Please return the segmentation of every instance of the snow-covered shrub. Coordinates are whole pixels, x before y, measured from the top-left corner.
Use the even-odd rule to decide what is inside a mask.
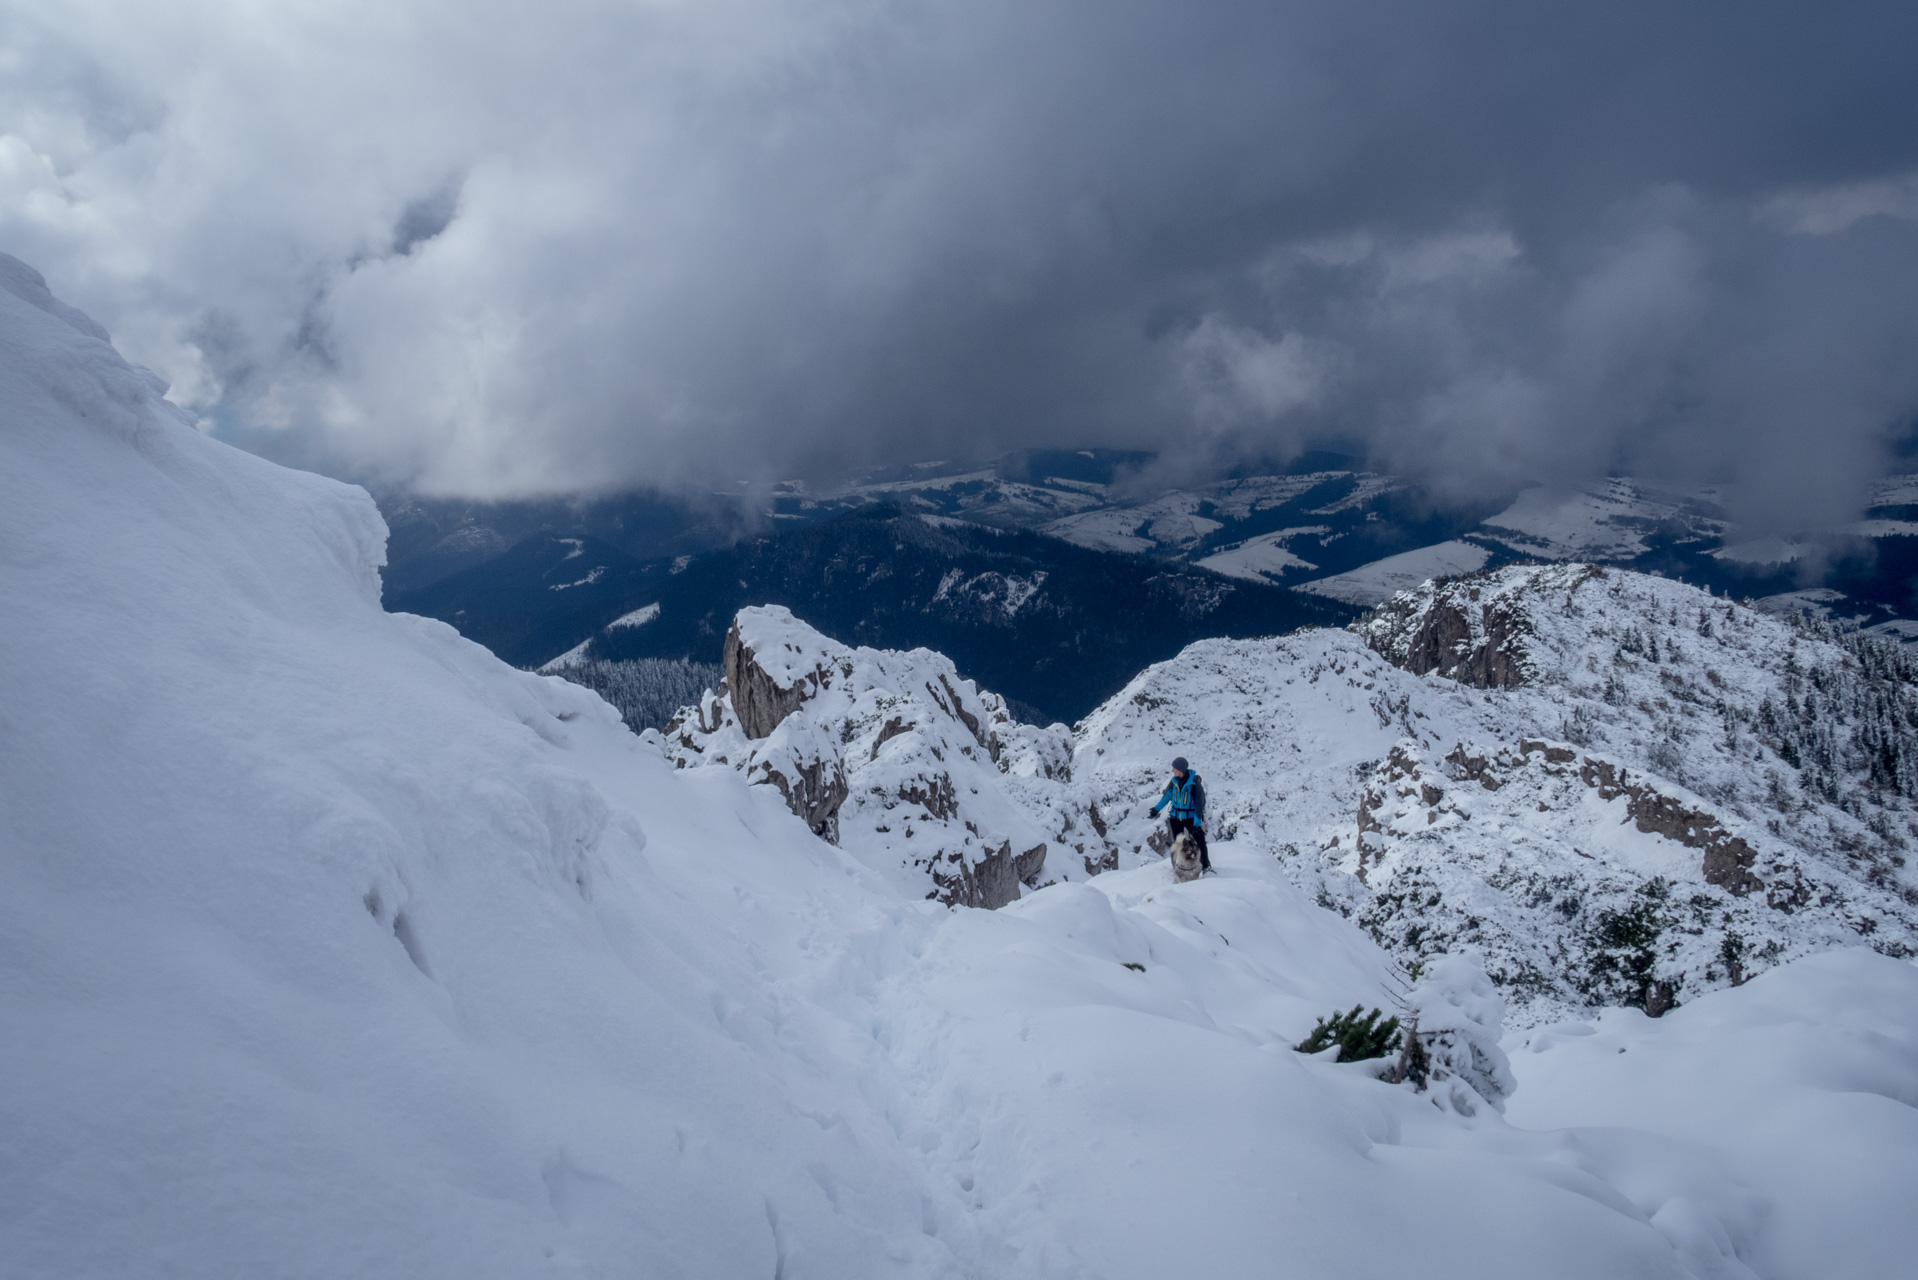
[[[1601,1004],[1642,1008],[1652,1017],[1660,1016],[1676,1004],[1677,982],[1658,976],[1660,939],[1671,922],[1666,906],[1671,886],[1660,876],[1646,882],[1627,906],[1598,912],[1588,963],[1590,978],[1589,993]]]
[[[1362,1005],[1355,1005],[1346,1013],[1335,1013],[1319,1020],[1310,1034],[1295,1047],[1298,1052],[1309,1054],[1319,1053],[1336,1045],[1339,1050],[1337,1061],[1352,1062],[1384,1057],[1398,1045],[1400,1022],[1396,1017],[1380,1022],[1381,1010],[1375,1007],[1367,1014],[1361,1014]]]
[[[1406,998],[1410,1011],[1408,1023],[1427,1060],[1428,1079],[1420,1086],[1408,1071],[1407,1075],[1419,1088],[1432,1090],[1435,1101],[1467,1117],[1476,1113],[1480,1102],[1502,1112],[1506,1101],[1517,1089],[1509,1061],[1499,1045],[1503,1032],[1504,1001],[1480,965],[1463,956],[1437,956],[1425,963]]]
[[[723,673],[717,664],[697,663],[682,659],[645,658],[632,660],[612,661],[589,659],[552,669],[551,673],[592,689],[619,711],[627,726],[637,733],[649,728],[661,730],[681,707],[698,702],[703,691],[717,686]]]

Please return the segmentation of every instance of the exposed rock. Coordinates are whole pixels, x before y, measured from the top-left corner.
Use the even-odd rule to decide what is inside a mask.
[[[1445,759],[1456,771],[1452,776],[1460,780],[1476,781],[1487,791],[1497,791],[1502,783],[1484,754],[1469,754],[1463,743],[1459,743]]]
[[[1045,865],[1047,846],[1043,843],[1015,856],[1008,841],[976,861],[949,854],[944,862],[935,864],[932,873],[939,900],[950,905],[995,909],[1018,899],[1021,884],[1034,882]]]
[[[1354,626],[1373,649],[1416,676],[1432,672],[1478,688],[1509,689],[1525,683],[1532,669],[1526,643],[1533,630],[1520,603],[1487,588],[1483,580],[1467,577],[1439,587],[1429,583],[1421,591],[1402,593]]]
[[[1707,883],[1719,885],[1740,897],[1765,887],[1764,882],[1751,870],[1758,855],[1747,841],[1726,831],[1717,816],[1683,802],[1629,776],[1627,772],[1612,763],[1586,755],[1580,770],[1581,779],[1604,799],[1627,796],[1627,813],[1641,832],[1657,834],[1703,852],[1702,874]],[[1555,760],[1551,750],[1546,751],[1547,761]],[[1574,754],[1567,750],[1561,753],[1566,760]]]
[[[816,668],[794,679],[793,673],[783,672],[784,681],[762,665],[753,649],[742,640],[739,621],[736,617],[724,641],[722,661],[725,678],[725,692],[742,731],[749,740],[765,739],[819,687],[824,673]]]
[[[1041,728],[1016,722],[1001,699],[959,676],[948,659],[926,650],[899,653],[841,646],[776,607],[741,610],[727,633],[725,686],[683,711],[664,732],[666,751],[680,766],[726,765],[779,790],[789,808],[820,835],[901,881],[903,888],[952,905],[996,907],[1017,898],[1021,883],[1094,874],[1117,864],[1091,800],[1071,789],[1071,741],[1063,725]],[[1077,865],[1046,866],[1049,848],[1077,854]]]
[[[753,781],[773,784],[786,800],[789,808],[818,835],[834,844],[839,843],[838,813],[848,794],[848,782],[839,761],[816,758],[785,771],[763,758],[755,762],[749,773]]]

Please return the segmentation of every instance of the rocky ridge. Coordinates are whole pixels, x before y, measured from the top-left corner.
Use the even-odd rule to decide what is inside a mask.
[[[994,908],[1019,898],[1021,886],[1082,878],[1117,864],[1096,806],[1072,786],[1070,737],[1063,724],[1044,729],[1014,720],[1003,699],[960,676],[949,659],[926,649],[898,652],[844,646],[798,621],[782,606],[740,610],[725,639],[723,683],[677,715],[658,740],[679,767],[729,767],[780,791],[790,809],[816,832],[920,895],[954,905]]]
[[[1348,915],[1411,969],[1459,952],[1480,956],[1522,1025],[1620,1003],[1657,1012],[1805,953],[1859,943],[1896,957],[1918,953],[1918,887],[1906,855],[1918,832],[1918,667],[1881,643],[1773,617],[1666,579],[1575,564],[1513,567],[1408,591],[1348,630],[1315,629],[1264,640],[1204,640],[1145,671],[1075,728],[1023,726],[939,654],[846,648],[772,608],[741,611],[726,642],[726,683],[678,716],[661,741],[679,764],[729,766],[777,789],[812,829],[930,897],[953,905],[1000,906],[1031,885],[1149,864],[1164,855],[1163,826],[1146,817],[1173,754],[1192,757],[1211,795],[1211,838],[1266,849],[1323,905]]]
[[[1918,673],[1888,645],[1773,617],[1666,579],[1578,564],[1512,567],[1406,592],[1347,632],[1311,631],[1271,640],[1203,642],[1143,674],[1077,729],[1076,766],[1110,820],[1123,865],[1155,856],[1144,811],[1170,754],[1192,757],[1213,796],[1213,839],[1251,840],[1269,849],[1325,904],[1349,914],[1409,966],[1461,950],[1481,955],[1522,1023],[1617,1003],[1657,1010],[1815,949],[1864,944],[1896,957],[1918,952],[1918,886],[1906,857],[1918,829],[1908,753],[1918,738]]]

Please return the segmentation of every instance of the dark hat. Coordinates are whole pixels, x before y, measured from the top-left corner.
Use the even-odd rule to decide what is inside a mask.
[[[1176,772],[1184,773],[1189,771],[1189,765],[1187,759],[1182,757],[1175,757],[1171,763],[1171,768]]]

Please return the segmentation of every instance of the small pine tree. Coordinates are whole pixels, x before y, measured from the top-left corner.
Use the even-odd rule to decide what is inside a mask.
[[[1727,930],[1721,943],[1720,956],[1727,966],[1729,980],[1734,987],[1742,985],[1746,979],[1744,964],[1747,947],[1746,941],[1740,933],[1734,930]]]
[[[1295,1048],[1302,1053],[1318,1053],[1336,1044],[1339,1048],[1338,1062],[1352,1062],[1384,1057],[1395,1047],[1400,1025],[1396,1016],[1380,1024],[1381,1010],[1376,1008],[1361,1016],[1362,1005],[1354,1005],[1350,1011],[1320,1019],[1310,1035]]]
[[[1416,1019],[1401,1040],[1399,1061],[1384,1078],[1388,1083],[1412,1082],[1417,1092],[1424,1092],[1428,1085],[1431,1069],[1430,1055],[1423,1040],[1418,1036]]]

